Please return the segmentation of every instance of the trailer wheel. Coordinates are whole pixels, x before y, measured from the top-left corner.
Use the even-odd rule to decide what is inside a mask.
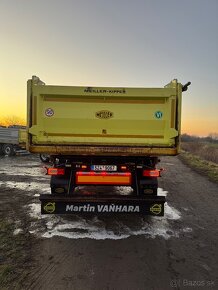
[[[2,146],[2,150],[4,155],[13,156],[15,155],[15,150],[13,145],[9,144],[5,144]]]
[[[45,154],[40,154],[40,160],[45,163],[47,163],[51,160],[50,159],[49,155]]]

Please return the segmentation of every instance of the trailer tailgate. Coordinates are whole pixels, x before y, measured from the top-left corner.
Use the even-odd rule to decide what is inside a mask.
[[[123,146],[171,148],[177,146],[178,136],[180,132],[181,86],[175,81],[163,88],[113,88],[48,86],[34,80],[30,80],[28,86],[29,135],[28,139],[30,151],[37,152],[43,152],[39,148],[45,146],[50,147],[51,152],[63,146],[74,146],[80,145],[95,146]],[[71,152],[69,148],[66,153]],[[45,147],[43,151],[47,151]]]

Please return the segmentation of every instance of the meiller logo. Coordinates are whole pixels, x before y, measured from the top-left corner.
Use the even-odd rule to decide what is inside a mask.
[[[126,89],[122,88],[108,89],[102,88],[104,89],[96,88],[88,87],[84,89],[85,94],[86,93],[90,93],[105,94],[103,93],[112,94],[124,94],[126,93]]]
[[[114,113],[106,110],[101,110],[103,111],[99,111],[95,113],[95,116],[100,119],[107,119],[112,118],[114,114],[112,114]]]
[[[104,213],[111,212],[140,212],[140,210],[139,206],[127,205],[117,205],[113,204],[107,205],[93,205],[88,204],[84,205],[66,205],[66,213],[67,211],[76,212],[97,212],[101,213],[106,212]]]

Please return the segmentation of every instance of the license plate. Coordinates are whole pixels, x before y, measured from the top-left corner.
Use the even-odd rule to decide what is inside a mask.
[[[114,172],[112,171],[117,171],[117,166],[113,165],[92,165],[91,168],[91,170],[96,171],[110,171]]]

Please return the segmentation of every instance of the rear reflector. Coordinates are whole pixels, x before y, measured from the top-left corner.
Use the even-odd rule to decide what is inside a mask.
[[[50,175],[64,175],[65,174],[65,170],[62,168],[47,168],[47,174]]]
[[[99,172],[77,172],[76,175],[76,184],[84,184],[113,185],[131,185],[131,174],[130,172],[120,173]]]
[[[127,170],[127,166],[121,166],[121,170]]]
[[[83,165],[82,164],[81,169],[87,169],[87,165]]]
[[[143,176],[148,177],[160,177],[160,170],[154,169],[156,170],[143,170]]]

